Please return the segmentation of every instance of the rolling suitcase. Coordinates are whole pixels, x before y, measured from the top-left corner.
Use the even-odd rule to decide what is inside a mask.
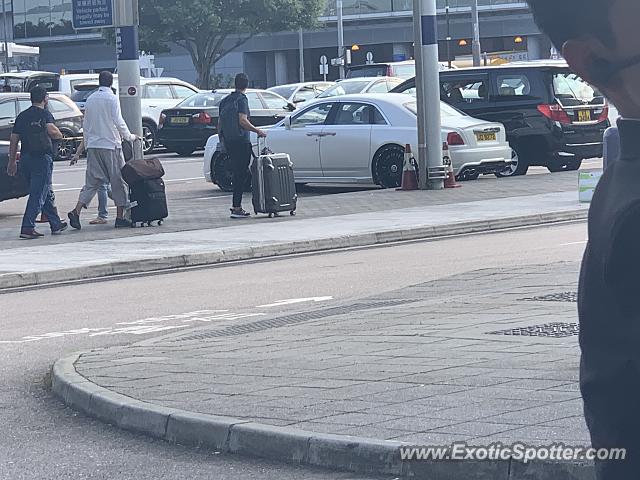
[[[252,182],[252,196],[254,212],[268,214],[270,218],[277,216],[281,212],[289,212],[292,216],[296,214],[297,204],[297,195],[293,167],[289,155],[284,153],[276,154],[270,151],[266,145],[261,149],[261,140],[258,139],[259,156],[254,156],[250,167]]]
[[[129,187],[130,214],[131,226],[135,228],[138,224],[150,226],[154,221],[161,225],[168,216],[168,210],[165,184],[162,178],[165,172],[160,161],[156,158],[144,158],[141,145],[136,142],[131,147],[130,156],[126,153],[123,142],[123,154],[129,159],[122,169],[122,174]]]

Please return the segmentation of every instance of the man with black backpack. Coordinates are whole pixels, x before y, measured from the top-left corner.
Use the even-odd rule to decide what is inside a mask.
[[[252,152],[252,146],[250,138],[250,132],[256,133],[260,137],[267,137],[266,133],[252,125],[250,121],[250,112],[248,99],[245,93],[250,82],[247,74],[241,73],[235,76],[235,91],[222,100],[219,107],[219,120],[218,129],[219,135],[229,157],[232,171],[233,201],[231,212],[231,218],[246,218],[251,215],[242,208],[242,199],[244,190],[249,174],[249,168]]]
[[[44,236],[35,230],[36,217],[41,212],[45,215],[50,225],[52,234],[59,234],[67,229],[67,223],[61,221],[54,203],[54,196],[52,191],[53,147],[52,140],[58,140],[63,138],[62,132],[54,125],[54,118],[47,109],[48,99],[47,91],[41,87],[36,87],[30,92],[32,106],[17,116],[10,139],[9,163],[6,172],[11,176],[15,176],[18,170],[17,155],[19,142],[21,146],[20,170],[29,183],[29,195],[22,224],[20,239],[34,239]]]

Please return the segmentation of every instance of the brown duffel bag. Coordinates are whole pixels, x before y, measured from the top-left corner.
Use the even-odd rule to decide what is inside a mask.
[[[164,168],[158,158],[152,157],[154,158],[135,159],[130,161],[125,164],[121,171],[123,178],[127,184],[132,185],[145,180],[152,180],[162,178],[165,174]]]

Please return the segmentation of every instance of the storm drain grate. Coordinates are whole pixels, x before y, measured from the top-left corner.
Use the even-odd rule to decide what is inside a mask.
[[[531,326],[499,331],[489,332],[486,334],[495,335],[520,336],[550,337],[557,338],[571,337],[579,334],[579,325],[576,323],[550,323],[548,324]]]
[[[362,302],[349,305],[329,308],[315,311],[298,313],[270,319],[258,321],[246,324],[228,327],[223,329],[185,336],[177,338],[173,341],[177,342],[234,336],[299,324],[329,317],[347,314],[364,310],[404,305],[418,301],[418,300],[405,299],[401,300],[388,300],[374,301],[366,303]]]
[[[520,301],[531,301],[554,302],[563,302],[576,303],[578,299],[578,295],[577,292],[563,292],[559,293],[555,293],[541,296],[520,299]]]

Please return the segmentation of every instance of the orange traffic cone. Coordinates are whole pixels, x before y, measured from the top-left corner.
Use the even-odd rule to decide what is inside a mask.
[[[443,142],[443,163],[447,168],[447,176],[444,183],[445,188],[459,188],[462,186],[456,183],[455,174],[453,168],[449,150],[449,146],[447,142]]]
[[[411,149],[411,145],[407,144],[405,147],[404,162],[401,187],[396,190],[407,191],[418,190],[418,179],[416,170],[415,165],[415,159],[412,153]]]

